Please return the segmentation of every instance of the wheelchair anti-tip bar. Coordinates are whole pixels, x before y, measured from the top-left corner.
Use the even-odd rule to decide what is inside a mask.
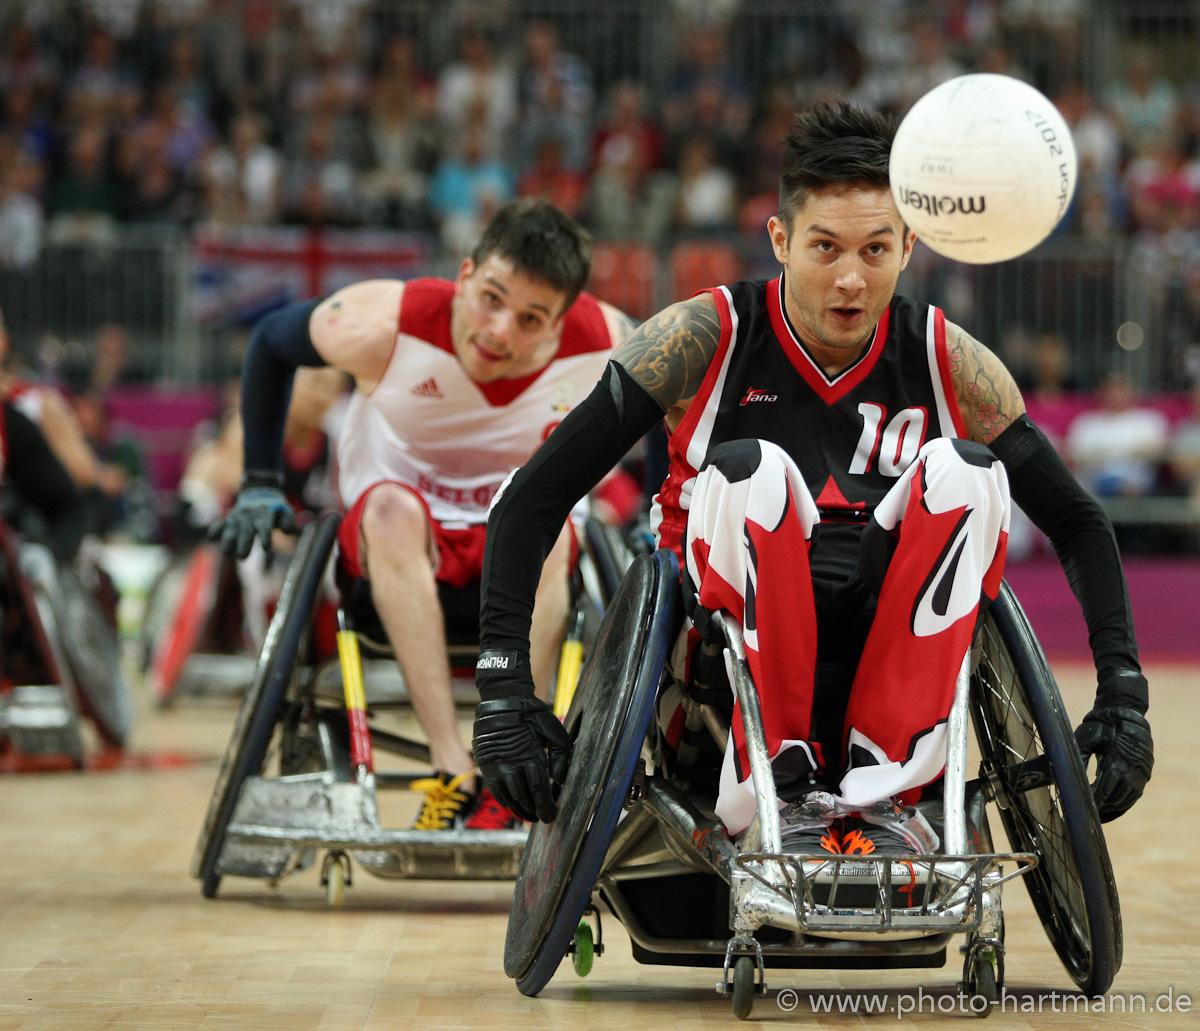
[[[748,853],[738,856],[735,863],[774,896],[787,903],[787,909],[764,903],[762,887],[755,890],[769,923],[805,933],[966,932],[978,929],[985,914],[985,895],[1036,867],[1039,859],[1034,853],[931,854],[879,859],[863,856],[844,856]],[[838,892],[849,882],[858,895],[873,894],[873,905],[838,905]],[[895,906],[893,898],[898,893],[920,897],[920,905]],[[1012,863],[1016,867],[1005,872],[1004,865]]]

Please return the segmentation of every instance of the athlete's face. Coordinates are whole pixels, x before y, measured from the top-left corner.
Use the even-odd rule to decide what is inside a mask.
[[[910,258],[916,235],[906,230],[889,190],[863,186],[830,188],[809,193],[789,227],[778,217],[773,217],[768,226],[776,257],[785,267],[786,279],[785,304],[794,328],[819,362],[832,366],[853,361],[892,298],[900,274]]]
[[[480,383],[529,375],[548,362],[556,350],[564,312],[565,294],[547,283],[516,270],[510,259],[492,253],[477,268],[471,259],[465,259],[460,268],[451,319],[451,332],[456,355],[470,378]]]

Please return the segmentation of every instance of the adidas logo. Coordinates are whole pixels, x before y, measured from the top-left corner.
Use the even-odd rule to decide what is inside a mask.
[[[435,378],[431,377],[410,389],[410,395],[417,397],[433,399],[442,399],[444,396],[438,386]]]

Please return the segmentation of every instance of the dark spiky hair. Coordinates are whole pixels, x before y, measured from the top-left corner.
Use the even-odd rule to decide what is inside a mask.
[[[572,219],[548,201],[537,198],[526,198],[507,203],[490,219],[471,256],[477,268],[493,253],[511,260],[516,269],[533,278],[539,279],[565,294],[564,311],[572,304],[586,283],[590,273],[591,243],[589,235]]]
[[[835,103],[820,103],[798,113],[785,143],[779,190],[779,212],[790,233],[793,217],[810,192],[831,186],[865,185],[870,187],[887,188],[889,184],[888,169],[890,151],[896,128],[894,120],[877,111],[853,105],[843,100]]]

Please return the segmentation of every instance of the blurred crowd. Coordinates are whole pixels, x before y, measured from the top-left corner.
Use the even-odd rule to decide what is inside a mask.
[[[1086,240],[1130,238],[1146,301],[1166,311],[1172,289],[1200,325],[1200,68],[1164,30],[1121,37],[1099,77],[1085,42],[1085,0],[970,0],[797,3],[738,0],[622,0],[602,10],[568,0],[13,0],[0,9],[0,268],[27,269],[47,242],[114,242],[133,225],[383,227],[427,233],[449,257],[462,256],[496,206],[516,195],[543,195],[582,221],[598,239],[653,248],[695,238],[764,240],[763,224],[773,212],[782,140],[797,106],[839,95],[901,114],[928,88],[966,71],[1002,72],[1031,81],[1054,99],[1072,127],[1080,161],[1079,189],[1061,232]],[[1098,406],[1058,426],[1057,441],[1092,490],[1114,497],[1191,496],[1200,506],[1200,392],[1191,411],[1141,403],[1123,377],[1075,383],[1062,338],[1050,335],[1021,347],[999,341],[1035,404],[1098,387]],[[145,482],[144,460],[111,423],[107,392],[129,372],[122,326],[106,322],[86,344],[82,375],[61,377],[39,351],[30,377],[61,382],[98,463],[78,475],[110,501],[107,518],[143,540],[155,536],[155,515],[130,486]],[[701,285],[737,276],[701,257],[692,277]],[[637,315],[651,311],[652,291],[610,299]],[[673,265],[672,295],[692,292]],[[639,281],[633,249],[626,271]],[[623,264],[618,247],[603,260]]]
[[[1077,1],[962,0],[924,5],[885,0],[868,4],[797,5],[670,0],[670,48],[639,68],[647,43],[636,2],[614,10],[626,31],[588,41],[584,5],[414,0],[33,0],[5,4],[0,15],[0,264],[31,263],[43,240],[103,239],[129,223],[384,226],[434,231],[450,253],[461,252],[496,205],[517,194],[543,194],[583,220],[599,238],[658,243],[668,236],[758,230],[773,207],[781,138],[797,105],[837,94],[899,113],[935,84],[967,71],[998,71],[1026,78],[1050,94],[1072,125],[1081,161],[1080,186],[1066,231],[1094,238],[1130,233],[1167,234],[1200,226],[1200,80],[1195,63],[1171,70],[1154,49],[1131,43],[1112,56],[1118,63],[1103,90],[1089,92],[1082,43],[1087,4]]]

